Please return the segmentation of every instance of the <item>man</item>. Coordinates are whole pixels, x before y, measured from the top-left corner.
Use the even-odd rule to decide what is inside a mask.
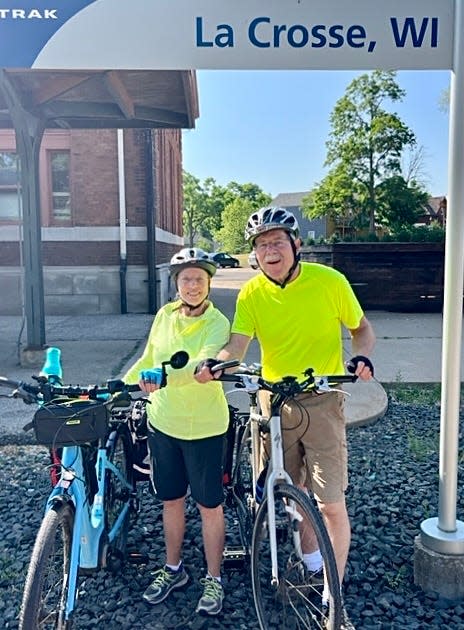
[[[244,235],[253,249],[261,272],[246,283],[239,292],[230,341],[217,355],[217,360],[242,359],[252,338],[256,336],[260,345],[264,379],[277,382],[287,375],[300,375],[310,366],[316,374],[336,374],[344,371],[342,337],[342,326],[348,329],[351,335],[353,355],[350,367],[360,379],[367,380],[373,377],[373,366],[368,357],[374,347],[375,335],[346,278],[335,269],[314,263],[302,263],[299,259],[300,243],[298,222],[292,213],[283,208],[266,207],[250,215]],[[284,435],[285,465],[295,483],[306,486],[315,496],[324,519],[334,549],[341,584],[343,578],[350,544],[350,527],[345,501],[347,482],[347,454],[343,408],[343,394],[303,394],[292,404],[285,404],[282,409]],[[196,376],[198,382],[206,382],[212,378],[207,362],[202,364]],[[302,405],[311,421],[300,423]],[[311,560],[317,549],[305,549],[305,559]],[[343,628],[353,628],[344,610]]]

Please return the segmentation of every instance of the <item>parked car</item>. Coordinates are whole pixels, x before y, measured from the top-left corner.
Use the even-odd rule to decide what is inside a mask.
[[[257,262],[255,250],[251,251],[248,257],[248,263],[251,268],[255,270],[259,269],[259,266]]]
[[[219,253],[214,253],[210,255],[210,259],[214,261],[220,268],[224,268],[229,267],[235,268],[240,266],[240,263],[238,259],[231,256],[227,253],[221,252],[217,252]]]

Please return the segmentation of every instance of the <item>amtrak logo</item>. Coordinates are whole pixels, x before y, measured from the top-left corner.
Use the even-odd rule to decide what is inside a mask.
[[[57,13],[58,9],[44,9],[46,10],[34,9],[29,10],[23,9],[8,9],[0,8],[0,19],[9,19],[9,18],[14,20],[19,19],[58,19]]]
[[[98,0],[21,0],[0,0],[0,67],[19,67],[30,68],[43,48],[59,29],[84,9]]]

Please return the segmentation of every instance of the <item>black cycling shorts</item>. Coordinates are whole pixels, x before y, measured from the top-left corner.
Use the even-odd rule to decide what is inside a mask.
[[[150,426],[148,440],[151,460],[152,480],[157,497],[164,501],[177,499],[185,496],[189,485],[193,499],[199,504],[208,508],[214,508],[223,503],[223,460],[225,440],[225,433],[220,435],[196,440],[184,440],[169,436]]]

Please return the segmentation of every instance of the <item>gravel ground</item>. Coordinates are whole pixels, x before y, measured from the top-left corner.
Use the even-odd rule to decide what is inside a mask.
[[[421,522],[430,516],[436,516],[438,501],[438,455],[439,407],[405,405],[391,402],[386,416],[372,426],[349,430],[350,468],[350,484],[348,502],[353,534],[345,587],[345,602],[351,618],[358,630],[395,630],[433,628],[464,629],[464,602],[453,602],[424,593],[413,584],[413,543]],[[153,608],[146,607],[140,597],[151,579],[151,573],[163,560],[160,508],[142,486],[142,511],[132,530],[130,542],[139,552],[149,554],[149,563],[145,565],[128,565],[122,574],[115,576],[101,572],[87,579],[81,587],[75,628],[161,629],[178,628],[216,628],[253,629],[258,627],[254,611],[249,578],[246,572],[230,572],[224,576],[226,595],[223,612],[218,619],[205,619],[195,615],[194,609],[201,590],[197,580],[204,574],[198,514],[192,505],[189,510],[184,559],[192,579],[186,588],[176,592],[167,602]],[[0,536],[0,627],[16,629],[18,611],[27,564],[48,486],[46,466],[48,462],[45,449],[20,441],[17,436],[1,435],[0,440],[0,499],[1,513]],[[457,508],[458,518],[464,515],[464,498],[461,493]]]

